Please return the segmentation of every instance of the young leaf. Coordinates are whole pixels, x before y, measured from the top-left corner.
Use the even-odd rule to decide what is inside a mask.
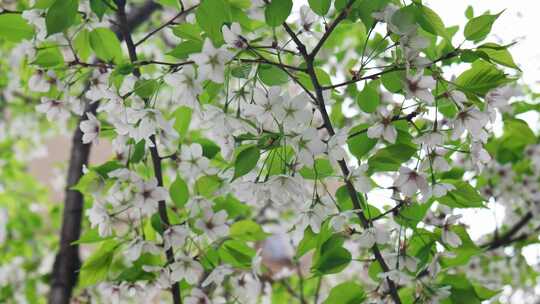
[[[293,5],[293,2],[290,0],[273,0],[266,6],[265,11],[265,15],[266,23],[271,26],[274,27],[280,26],[286,20],[290,13]]]
[[[49,36],[56,33],[62,32],[74,24],[78,11],[78,0],[56,0],[48,10],[46,15],[45,20],[47,31],[47,35]]]
[[[500,46],[494,43],[486,43],[477,48],[477,52],[483,53],[489,60],[508,67],[520,70],[514,61],[511,55],[506,46]]]
[[[379,82],[377,81],[373,81],[366,84],[361,92],[358,93],[356,97],[356,102],[362,111],[367,113],[371,113],[375,112],[380,103],[380,98],[378,90]]]
[[[432,34],[440,36],[450,41],[450,37],[445,27],[443,22],[437,13],[432,10],[428,7],[417,3],[417,20],[420,26],[426,31]]]
[[[185,181],[179,176],[177,176],[175,180],[170,186],[169,190],[170,196],[175,205],[180,208],[184,206],[187,202],[189,198],[189,190],[187,185]]]
[[[289,80],[287,73],[286,73],[277,67],[273,65],[265,64],[261,64],[258,68],[258,73],[259,77],[264,84],[271,86],[280,85],[285,83]]]
[[[513,80],[506,77],[505,73],[497,69],[494,65],[482,60],[477,60],[473,63],[472,67],[464,72],[455,80],[455,84],[461,89],[467,92],[484,95],[490,90]]]
[[[33,37],[34,33],[33,27],[29,25],[24,18],[23,18],[18,14],[0,14],[0,38],[4,38],[10,41],[14,42],[18,42],[24,39],[29,39]]]
[[[366,299],[366,295],[362,286],[354,281],[348,281],[339,284],[332,288],[328,296],[324,301],[323,304],[352,304],[363,303]]]
[[[244,147],[239,153],[236,158],[234,166],[235,170],[233,179],[240,177],[250,172],[256,165],[260,157],[260,151],[258,147],[253,145],[253,146]]]
[[[223,41],[221,30],[223,24],[231,22],[232,19],[229,4],[223,0],[202,0],[195,14],[198,25],[204,30],[215,45],[221,45]]]
[[[477,42],[482,40],[486,38],[486,36],[490,33],[492,26],[495,21],[502,13],[502,10],[500,13],[493,15],[487,14],[472,18],[468,22],[465,27],[464,31],[464,35],[467,40]]]
[[[331,1],[329,0],[308,0],[309,5],[312,10],[317,14],[321,16],[325,16],[328,11],[330,7]]]
[[[380,150],[368,160],[369,167],[372,172],[391,171],[395,171],[399,169],[401,165],[412,157],[416,152],[416,148],[412,146],[400,143],[396,143],[396,144],[388,146]]]
[[[377,139],[372,139],[367,136],[367,128],[369,128],[369,124],[361,124],[354,127],[350,130],[349,135],[350,136],[347,142],[350,151],[359,161],[377,144]]]
[[[90,41],[90,45],[94,51],[97,57],[105,61],[112,61],[117,62],[121,61],[123,56],[120,42],[114,33],[110,29],[106,28],[96,28],[90,32],[89,41]]]

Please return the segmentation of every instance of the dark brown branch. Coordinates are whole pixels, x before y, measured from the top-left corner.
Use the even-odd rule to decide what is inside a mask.
[[[122,34],[126,43],[130,60],[133,63],[137,62],[137,57],[136,46],[133,41],[127,25],[127,21],[125,9],[126,0],[115,0],[118,7],[117,13],[121,28]],[[150,139],[153,145],[150,149],[151,156],[153,164],[154,174],[159,187],[163,187],[163,176],[162,172],[161,159],[158,153],[155,135],[151,135]],[[167,213],[166,204],[164,200],[158,201],[158,211],[161,221],[167,228],[170,224]],[[181,304],[182,302],[179,282],[172,283],[171,292],[174,304]],[[174,252],[172,247],[165,251],[168,263],[174,263]],[[132,73],[137,77],[141,77],[140,69],[136,66]]]
[[[336,135],[335,134],[330,118],[326,109],[323,93],[323,88],[319,82],[314,67],[314,58],[307,55],[304,45],[299,40],[292,30],[284,23],[283,25],[297,46],[306,61],[307,71],[315,90],[317,103],[319,110],[323,119],[324,125],[330,136]],[[342,173],[348,193],[352,201],[354,209],[361,210],[362,206],[358,198],[358,195],[352,183],[348,178],[350,172],[346,163],[343,159],[338,162],[341,169]],[[371,249],[371,250],[384,273],[390,270],[376,243]],[[387,278],[387,281],[391,298],[397,304],[402,304],[398,294],[396,284],[391,279]],[[356,213],[360,221],[362,226],[366,229],[373,226],[362,211]]]
[[[387,73],[404,70],[406,69],[404,67],[394,66],[394,67],[366,76],[353,78],[349,80],[336,84],[326,86],[322,86],[323,90],[333,89],[351,84],[361,81],[366,80],[371,80],[376,79],[383,75]],[[442,56],[435,60],[430,64],[432,64],[458,56],[461,50],[457,49],[447,54]]]
[[[70,302],[71,293],[78,279],[78,273],[81,263],[77,244],[71,244],[79,239],[81,230],[82,212],[84,208],[83,203],[83,195],[78,191],[70,188],[77,184],[82,175],[82,169],[88,162],[91,145],[82,143],[82,138],[83,134],[78,126],[81,121],[86,119],[85,114],[80,118],[72,139],[72,143],[67,180],[64,206],[60,236],[60,247],[55,259],[52,272],[51,287],[49,295],[49,303],[54,304],[66,304]],[[95,114],[98,103],[94,103],[86,106],[85,113],[90,113]]]
[[[503,235],[500,237],[496,237],[491,241],[480,246],[489,250],[493,250],[502,247],[506,246],[518,240],[524,239],[528,236],[526,233],[516,238],[513,237],[533,218],[533,214],[529,211]]]
[[[317,44],[309,55],[310,58],[315,58],[317,54],[331,34],[340,22],[344,20],[348,15],[355,0],[349,0],[345,7],[336,18],[329,27],[323,35]]]
[[[177,19],[186,14],[187,14],[196,8],[199,5],[195,5],[195,6],[189,8],[185,10],[182,10],[173,17],[163,24],[146,35],[141,39],[135,43],[135,46],[138,46],[143,43],[164,28],[174,23],[176,19]]]
[[[82,133],[77,124],[77,128],[74,132],[72,139],[72,147],[67,175],[66,190],[60,238],[59,250],[55,258],[51,278],[51,288],[49,293],[48,302],[52,304],[69,304],[73,289],[77,283],[79,270],[81,263],[79,255],[78,245],[72,243],[78,240],[80,236],[83,207],[83,197],[81,193],[70,188],[77,184],[82,175],[82,169],[88,162],[91,144],[82,144]],[[152,13],[161,6],[151,1],[147,1],[144,5],[133,10],[127,18],[127,29],[132,32],[136,27],[149,18]],[[97,102],[86,106],[84,113],[95,113],[98,106]],[[115,28],[114,31],[120,37],[119,29]],[[85,120],[85,114],[78,121]]]

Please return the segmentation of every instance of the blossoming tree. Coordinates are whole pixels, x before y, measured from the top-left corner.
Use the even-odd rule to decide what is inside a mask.
[[[502,301],[535,285],[537,265],[527,263],[521,250],[538,241],[540,149],[537,136],[519,114],[540,109],[524,100],[537,97],[518,84],[519,70],[506,45],[490,42],[489,32],[502,12],[477,14],[469,7],[462,25],[447,27],[436,13],[419,0],[309,0],[293,13],[293,0],[162,0],[153,2],[117,0],[40,0],[9,2],[0,9],[1,72],[0,171],[0,300],[16,303],[88,303],[322,303],[480,303],[485,300]],[[47,201],[46,190],[29,176],[25,166],[49,135],[73,131],[63,209]],[[474,242],[460,215],[481,208],[504,208],[504,223]],[[103,164],[87,164],[90,147],[102,141],[111,141],[114,156]]]

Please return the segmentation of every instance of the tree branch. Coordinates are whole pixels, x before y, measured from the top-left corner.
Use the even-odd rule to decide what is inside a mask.
[[[126,0],[116,0],[118,8],[117,14],[119,19],[122,32],[128,51],[131,63],[135,63],[138,59],[137,58],[136,46],[133,41],[127,26],[127,21],[125,9]],[[163,187],[163,176],[162,172],[161,159],[158,153],[155,135],[151,135],[150,139],[153,145],[150,149],[151,156],[153,164],[154,174],[159,187]],[[158,212],[161,220],[167,228],[170,224],[167,213],[166,202],[163,200],[158,202]],[[179,282],[172,283],[171,291],[174,304],[181,304],[182,302]],[[165,251],[168,263],[174,262],[174,252],[172,247]],[[140,69],[136,66],[133,71],[133,75],[137,77],[141,77]]]
[[[529,211],[503,235],[500,238],[496,237],[491,241],[480,246],[488,250],[493,250],[501,247],[506,246],[518,240],[524,239],[529,235],[525,234],[522,235],[517,238],[513,238],[515,234],[516,234],[533,218],[533,214]]]
[[[307,72],[315,89],[317,104],[318,107],[323,119],[324,125],[330,136],[336,135],[327,111],[326,110],[323,94],[323,89],[318,80],[314,67],[314,58],[305,53],[305,48],[303,45],[289,27],[284,23],[284,27],[298,47],[306,61],[306,66]],[[361,204],[358,198],[357,192],[352,183],[348,178],[350,171],[345,161],[342,158],[338,163],[342,172],[346,187],[353,204],[354,209],[362,210]],[[380,251],[380,250],[376,244],[370,249],[384,272],[388,272],[389,268]],[[387,278],[390,295],[396,304],[401,304],[401,301],[397,292],[396,284],[391,279]],[[372,225],[361,210],[356,213],[363,227],[366,229],[372,226]]]
[[[310,58],[315,58],[317,54],[338,24],[345,19],[348,15],[350,11],[352,6],[356,0],[349,0],[345,7],[336,18],[329,27],[323,35],[322,37],[314,48],[309,55]]]
[[[70,188],[78,183],[82,175],[82,169],[88,162],[91,144],[82,144],[82,132],[77,123],[77,127],[72,136],[72,145],[68,170],[67,175],[66,190],[60,235],[60,248],[56,256],[51,276],[51,288],[49,293],[48,302],[52,304],[69,304],[73,289],[77,284],[79,269],[81,264],[78,245],[72,243],[78,240],[80,236],[83,207],[83,197],[81,193]],[[148,1],[141,6],[133,10],[127,18],[127,28],[130,32],[150,17],[153,12],[161,6],[152,1]],[[94,113],[100,103],[96,102],[85,106],[85,113]],[[84,114],[79,118],[79,122],[86,119],[86,114]],[[115,28],[114,30],[117,36],[121,36],[119,29]]]

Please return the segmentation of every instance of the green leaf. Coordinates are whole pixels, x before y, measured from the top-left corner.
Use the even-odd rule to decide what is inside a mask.
[[[266,5],[265,12],[265,19],[267,24],[273,27],[280,26],[286,20],[290,13],[292,9],[293,4],[292,0],[274,0]]]
[[[195,189],[196,193],[204,197],[208,198],[212,196],[219,188],[221,185],[221,181],[217,176],[213,175],[209,175],[207,176],[203,176],[198,179],[195,183]]]
[[[112,61],[117,63],[121,61],[123,57],[122,52],[121,46],[120,42],[117,37],[110,29],[106,28],[96,28],[90,32],[89,41],[90,41],[90,45],[94,51],[97,57],[105,61]]]
[[[202,33],[201,35],[202,29],[197,24],[185,23],[179,25],[172,28],[174,34],[179,37],[188,40],[196,40],[201,41],[203,40]]]
[[[101,20],[106,11],[107,11],[108,7],[106,2],[110,0],[90,0],[90,7],[92,11],[93,12],[97,15],[100,20]]]
[[[325,16],[328,11],[330,7],[331,1],[329,0],[308,0],[309,5],[312,10],[317,14],[321,16]]]
[[[30,39],[33,37],[34,33],[32,26],[28,24],[24,18],[22,18],[20,14],[0,14],[0,37],[13,42],[19,42],[24,39]]]
[[[517,151],[522,150],[525,146],[537,143],[536,142],[536,137],[534,133],[529,126],[524,120],[513,118],[508,118],[504,120],[503,135],[500,140],[500,145],[504,148]]]
[[[390,1],[388,0],[359,0],[361,1],[356,1],[353,7],[355,13],[358,14],[363,24],[368,28],[372,27],[375,22],[374,18],[372,17],[373,13],[383,10]],[[339,6],[336,0],[335,5],[336,10],[342,10],[346,4],[346,1],[342,1],[343,5]]]
[[[319,248],[314,257],[314,263],[311,270],[317,275],[321,275],[339,273],[349,264],[352,259],[351,253],[342,246],[344,241],[343,237],[336,234],[324,242]]]
[[[348,281],[339,284],[332,288],[328,296],[324,301],[323,304],[356,304],[363,303],[366,299],[366,295],[362,286],[354,281]]]
[[[426,31],[432,34],[440,36],[446,39],[446,40],[450,40],[450,38],[442,20],[437,13],[430,9],[430,8],[420,4],[416,4],[417,21],[422,28]]]
[[[366,84],[362,91],[357,94],[356,98],[356,102],[362,111],[367,113],[371,113],[375,112],[380,103],[380,98],[378,90],[379,85],[379,81],[373,81],[367,84]]]
[[[240,64],[234,65],[235,64],[231,65],[231,75],[237,78],[246,79],[250,78],[249,77],[249,75],[252,69],[252,65],[250,64]]]
[[[76,19],[78,11],[78,0],[56,0],[48,10],[46,15],[45,20],[47,31],[47,35],[49,36],[56,33],[62,32],[67,29],[72,25],[73,25]]]
[[[467,40],[474,41],[476,42],[482,40],[490,33],[492,26],[495,21],[502,13],[502,10],[500,13],[493,15],[487,14],[472,18],[468,21],[464,29],[464,35]]]
[[[86,29],[82,29],[77,35],[74,40],[73,43],[74,48],[79,58],[83,60],[87,60],[91,54],[91,48],[89,38],[89,31]]]
[[[214,203],[215,201],[214,210],[217,212],[221,210],[225,210],[230,218],[237,218],[241,217],[244,218],[249,216],[251,211],[251,207],[235,198],[235,197],[229,194],[223,197],[214,198]]]
[[[77,241],[72,242],[72,244],[87,244],[100,242],[106,240],[114,238],[111,236],[107,237],[103,237],[99,236],[97,229],[90,229],[85,232],[85,233],[81,235]]]
[[[242,220],[238,221],[231,225],[229,232],[229,236],[234,239],[237,239],[243,241],[259,241],[263,240],[267,238],[269,234],[265,233],[260,225],[255,222],[251,220]]]
[[[247,245],[246,243],[238,240],[228,240],[223,243],[219,250],[219,256],[224,262],[236,267],[245,268],[250,268],[252,259],[255,255],[255,250]]]
[[[392,145],[388,146],[380,150],[368,160],[369,167],[371,172],[392,171],[397,171],[403,163],[407,161],[415,154],[417,149],[413,146],[399,143]]]
[[[384,87],[389,91],[393,93],[398,93],[402,90],[403,80],[405,77],[402,71],[398,71],[388,72],[384,71],[386,72],[381,76],[381,81]]]
[[[462,90],[468,92],[481,95],[485,95],[488,91],[511,81],[513,81],[506,77],[505,73],[497,69],[494,65],[482,60],[477,60],[473,63],[471,68],[465,71],[455,80],[455,84]]]
[[[483,53],[489,60],[508,67],[520,70],[514,61],[512,56],[508,50],[506,46],[501,46],[497,44],[493,43],[486,43],[477,48],[477,52]]]
[[[185,181],[179,176],[177,176],[174,182],[171,184],[169,189],[170,197],[177,207],[182,208],[187,202],[189,198],[189,190],[187,185]]]
[[[140,97],[144,99],[145,98],[149,98],[153,96],[159,88],[159,84],[157,80],[153,79],[140,79],[136,81],[134,88],[134,92]]]
[[[367,135],[367,128],[370,126],[367,124],[361,124],[349,130],[349,138],[347,141],[348,147],[351,153],[360,161],[377,143],[377,139],[369,138]]]
[[[444,274],[440,282],[441,285],[449,286],[451,287],[451,291],[449,299],[451,302],[449,303],[462,304],[481,304],[481,299],[479,298],[473,285],[469,280],[464,274]]]
[[[38,65],[43,68],[51,68],[59,66],[64,64],[64,59],[62,54],[57,46],[47,46],[37,51],[35,59],[33,63]]]
[[[484,203],[485,199],[479,194],[479,192],[468,183],[461,180],[442,180],[443,184],[444,183],[452,184],[456,189],[448,192],[445,196],[436,199],[441,203],[454,208],[477,208],[484,207]]]
[[[299,172],[305,179],[315,180],[318,179],[322,179],[330,176],[334,173],[332,165],[328,159],[316,159],[314,163],[314,168],[302,167]]]
[[[258,73],[259,77],[264,84],[271,86],[280,85],[288,82],[289,78],[285,72],[279,68],[273,65],[265,64],[261,64],[258,68]]]
[[[235,160],[234,166],[235,170],[233,180],[246,174],[250,172],[256,165],[260,157],[260,151],[258,147],[254,145],[240,148],[242,149],[238,154]]]
[[[143,158],[144,157],[146,144],[144,139],[143,139],[136,144],[130,159],[130,162],[134,164],[140,162]]]
[[[98,283],[107,279],[108,272],[113,260],[114,253],[118,247],[118,243],[114,240],[108,240],[103,242],[99,249],[98,249],[89,257],[85,260],[80,270],[79,286],[83,287],[87,287]]]
[[[181,140],[184,140],[188,132],[191,120],[192,114],[192,109],[186,106],[181,106],[175,111],[174,116],[175,120],[174,124],[174,128],[178,133],[180,137]]]
[[[228,2],[221,0],[202,0],[195,14],[198,25],[204,30],[215,45],[221,45],[223,41],[221,30],[223,24],[231,22],[232,18],[230,8]]]
[[[470,19],[474,17],[474,10],[472,6],[470,5],[466,8],[465,13],[465,15],[467,19]]]
[[[196,40],[189,40],[181,42],[177,47],[167,53],[167,55],[172,56],[179,59],[185,59],[191,54],[195,53],[199,53],[202,49],[202,45],[203,45],[202,41]]]

